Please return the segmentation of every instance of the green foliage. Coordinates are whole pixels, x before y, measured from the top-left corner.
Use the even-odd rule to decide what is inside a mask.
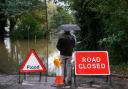
[[[110,20],[109,23],[105,24],[107,25],[106,30],[106,35],[107,35],[103,40],[102,38],[100,42],[105,46],[105,48],[109,51],[110,55],[111,61],[113,64],[123,63],[127,63],[128,61],[127,59],[128,57],[127,53],[128,49],[128,40],[127,42],[128,38],[127,40],[128,36],[128,30],[127,32],[128,26],[128,16],[123,14],[121,15],[121,14],[113,17],[112,15],[111,19],[108,20]]]
[[[41,8],[43,5],[43,3],[39,0],[6,0],[5,6],[4,10],[6,15],[9,16],[17,16],[21,15],[25,13],[28,13],[33,10]]]
[[[122,75],[126,74],[127,76],[128,70],[128,64],[124,63],[126,64],[113,65],[110,66],[111,71],[115,72],[113,73],[124,74]]]
[[[115,64],[126,63],[128,62],[128,57],[127,53],[128,49],[128,1],[126,0],[86,0],[70,0],[69,4],[70,2],[72,6],[72,7],[75,11],[76,18],[77,22],[80,26],[82,30],[77,34],[78,41],[80,41],[80,44],[78,44],[77,49],[80,50],[96,50],[97,46],[93,46],[96,45],[100,45],[100,49],[102,47],[103,50],[105,50],[109,51],[110,61],[111,64]],[[96,22],[95,26],[94,23],[94,22]],[[66,3],[67,0],[65,0]],[[93,49],[90,49],[91,48]]]
[[[0,11],[0,13],[4,13],[5,15],[9,17],[14,16],[19,16],[25,13],[28,13],[33,10],[38,9],[42,7],[43,7],[44,4],[42,4],[44,3],[39,0],[2,0],[0,3],[0,8],[1,6]]]
[[[31,14],[27,14],[27,15],[22,16],[20,22],[19,20],[19,24],[17,24],[17,28],[13,31],[12,35],[13,37],[17,37],[19,39],[28,39],[29,36],[29,39],[34,39],[35,35],[36,35],[37,38],[44,37],[46,35],[46,31],[42,29],[41,24],[37,17],[35,17]]]
[[[74,23],[75,21],[74,17],[71,13],[70,15],[69,12],[64,9],[60,7],[57,8],[57,13],[54,14],[51,20],[51,28],[56,28],[61,25],[63,24]]]
[[[127,63],[128,62],[127,58],[128,58],[127,52],[128,50],[128,45],[127,47],[128,43],[127,41],[128,33],[128,12],[127,14],[128,3],[125,2],[125,0],[121,1],[120,0],[112,1],[109,0],[105,1],[99,4],[101,12],[103,16],[104,26],[105,34],[104,38],[99,41],[100,43],[100,44],[104,45],[105,49],[109,51],[111,64]]]
[[[46,36],[46,33],[48,32],[45,31],[46,27],[46,11],[45,13],[46,9],[45,11],[46,8],[37,8],[32,11],[29,11],[30,14],[27,13],[27,16],[26,13],[25,13],[20,16],[20,24],[16,24],[18,25],[18,27],[14,32],[13,30],[12,36],[15,37],[22,39],[27,39],[28,37],[28,28],[29,30],[29,36],[32,38],[30,39],[34,38],[35,35],[37,35],[37,38]],[[57,5],[49,2],[47,3],[48,7],[48,21],[49,31],[52,31],[52,29],[55,29],[62,24],[67,23],[73,23],[74,21],[74,19],[72,15],[64,9],[60,7],[57,7]]]
[[[77,22],[80,26],[81,27],[81,31],[80,31],[76,34],[78,39],[76,40],[80,41],[80,44],[77,45],[77,49],[80,50],[101,50],[100,46],[99,48],[98,40],[102,38],[103,32],[102,19],[101,21],[102,17],[101,18],[100,13],[99,9],[98,9],[94,7],[88,6],[90,2],[91,4],[91,0],[87,1],[88,0],[83,0],[79,1],[73,0],[74,1],[73,8],[76,12],[75,13]]]
[[[6,32],[3,32],[4,28],[4,25],[6,25],[5,21],[8,19],[10,20],[10,33],[11,33],[15,26],[17,22],[17,18],[18,19],[22,16],[26,14],[31,13],[31,12],[41,8],[44,8],[45,6],[44,2],[43,2],[40,0],[1,0],[0,3],[0,20],[2,24],[5,24],[1,26],[0,27],[0,35],[2,35]]]

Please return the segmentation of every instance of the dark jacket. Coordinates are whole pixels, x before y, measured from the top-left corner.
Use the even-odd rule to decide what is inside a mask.
[[[60,52],[60,55],[68,56],[72,56],[73,49],[75,46],[75,40],[74,36],[73,36],[69,33],[70,34],[65,34],[61,37],[59,39],[57,44],[57,48]]]

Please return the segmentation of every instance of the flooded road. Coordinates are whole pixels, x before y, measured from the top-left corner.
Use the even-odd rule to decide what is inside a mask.
[[[26,58],[30,51],[30,49],[34,49],[37,54],[44,64],[46,66],[47,62],[46,64],[47,56],[47,41],[46,39],[36,40],[12,40],[8,37],[7,37],[2,40],[0,40],[0,73],[3,74],[18,74],[19,70],[19,68],[21,64]],[[56,45],[57,39],[53,39],[48,41],[48,64],[49,64],[48,68],[49,74],[53,74],[55,69],[53,62],[54,58],[54,56],[59,55],[59,53],[56,48]]]

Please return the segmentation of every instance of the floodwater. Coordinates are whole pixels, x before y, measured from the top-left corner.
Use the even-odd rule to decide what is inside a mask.
[[[18,74],[20,65],[21,65],[24,60],[25,60],[31,49],[34,49],[38,56],[42,61],[47,68],[47,54],[48,56],[48,70],[49,74],[51,74],[55,73],[55,68],[53,63],[54,57],[55,56],[59,55],[59,53],[57,49],[56,48],[57,39],[53,38],[52,39],[47,41],[46,39],[42,39],[38,40],[34,39],[35,40],[12,40],[8,37],[6,37],[2,40],[0,40],[0,74]],[[48,46],[47,45],[48,42]],[[48,47],[48,51],[47,50]]]

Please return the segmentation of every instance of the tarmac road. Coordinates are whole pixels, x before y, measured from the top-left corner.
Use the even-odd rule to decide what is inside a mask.
[[[106,82],[106,80],[104,78],[94,77],[80,76],[76,78],[77,85],[75,86],[73,83],[72,86],[66,86],[56,87],[52,85],[54,85],[54,81],[55,77],[48,77],[48,81],[46,83],[45,81],[45,77],[42,77],[41,81],[39,83],[39,77],[35,76],[36,77],[28,77],[27,80],[23,80],[22,83],[19,84],[18,81],[19,81],[18,79],[19,77],[15,75],[0,75],[0,89],[128,89],[128,79],[114,78],[112,78],[112,83],[110,86],[110,82]]]

